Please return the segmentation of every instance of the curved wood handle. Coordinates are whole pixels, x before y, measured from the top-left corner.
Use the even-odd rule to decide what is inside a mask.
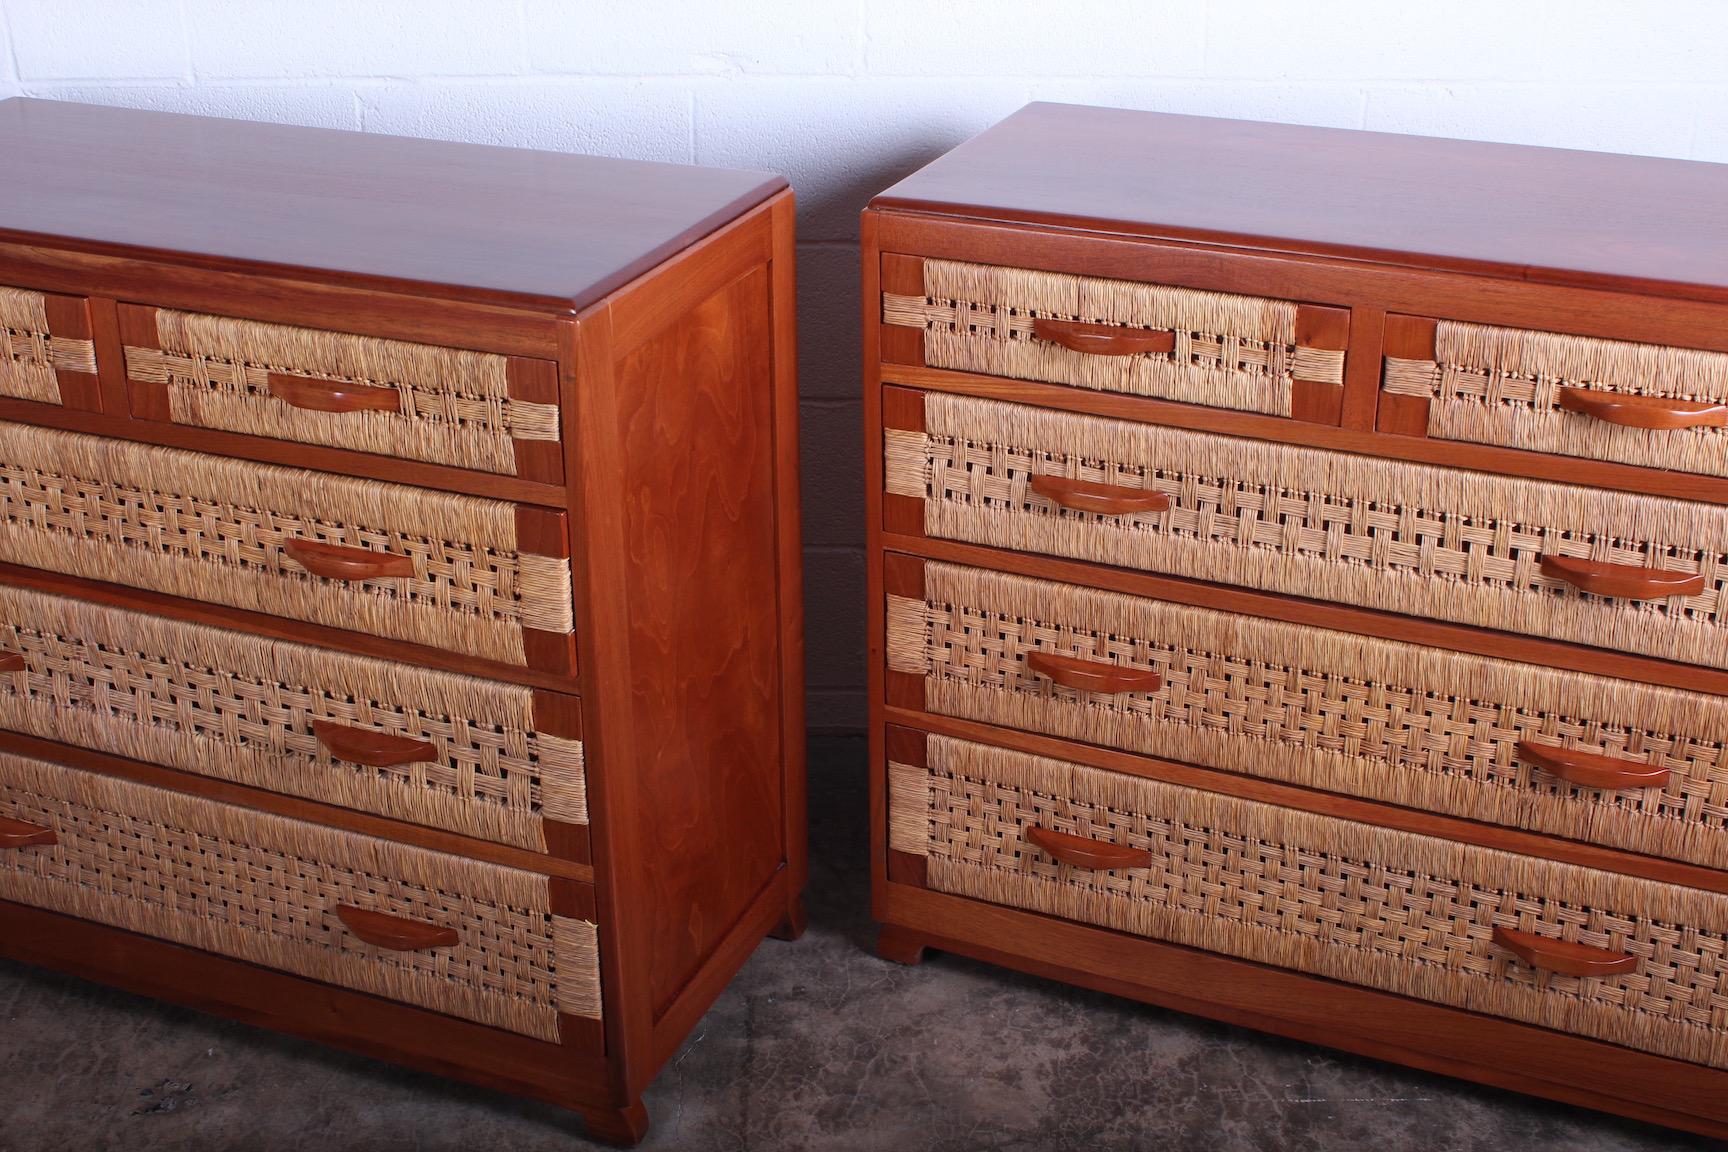
[[[1161,675],[1153,671],[1039,651],[1027,652],[1026,663],[1029,670],[1064,687],[1095,693],[1154,692],[1159,690],[1163,683]]]
[[[291,558],[314,575],[331,579],[354,581],[388,578],[412,577],[414,573],[413,558],[393,553],[341,546],[290,537],[283,542],[284,549]]]
[[[1165,512],[1171,507],[1171,500],[1167,494],[1141,489],[1129,489],[1108,484],[1049,475],[1032,475],[1027,482],[1031,490],[1051,502],[1066,508],[1104,515],[1122,515],[1145,512]]]
[[[401,395],[395,388],[356,384],[273,373],[267,375],[267,385],[271,396],[299,409],[329,413],[349,413],[362,411],[401,412]]]
[[[1153,859],[1152,852],[1047,829],[1035,825],[1027,828],[1024,833],[1025,839],[1059,862],[1070,866],[1102,871],[1151,866]]]
[[[1511,952],[1526,964],[1546,971],[1569,976],[1607,976],[1631,972],[1637,967],[1638,958],[1630,954],[1595,948],[1521,931],[1495,926],[1492,930],[1492,943]]]
[[[1672,571],[1665,569],[1606,563],[1559,555],[1545,555],[1540,558],[1540,568],[1544,575],[1566,582],[1583,591],[1602,596],[1635,599],[1659,599],[1675,595],[1692,596],[1704,592],[1705,580],[1703,574]]]
[[[1586,415],[1611,424],[1640,429],[1663,430],[1728,426],[1728,404],[1608,392],[1564,386],[1559,392],[1559,406],[1565,410]]]
[[[335,910],[344,925],[363,941],[376,947],[396,951],[414,951],[453,946],[460,942],[456,930],[347,905],[338,905]]]
[[[1524,740],[1517,743],[1516,750],[1520,759],[1554,776],[1580,786],[1601,789],[1632,789],[1664,786],[1671,774],[1668,768],[1596,753],[1591,753]]]
[[[0,850],[19,849],[35,846],[45,846],[57,843],[56,832],[51,828],[0,816]]]
[[[29,669],[24,655],[20,653],[0,652],[0,674],[21,672]]]
[[[319,742],[337,759],[373,767],[389,767],[438,760],[436,747],[432,742],[314,719],[312,727]]]
[[[1033,334],[1036,338],[1054,343],[1077,352],[1107,356],[1124,356],[1146,354],[1169,354],[1175,350],[1175,333],[1168,330],[1151,330],[1047,318],[1034,318]]]

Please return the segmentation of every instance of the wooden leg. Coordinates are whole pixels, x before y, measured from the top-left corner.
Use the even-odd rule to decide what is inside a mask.
[[[803,899],[801,895],[792,899],[786,918],[768,934],[774,938],[789,941],[798,940],[804,933],[806,926],[806,913]]]
[[[875,950],[880,958],[906,965],[918,965],[925,959],[926,946],[921,939],[908,930],[891,924],[881,926]]]
[[[638,1100],[622,1108],[584,1111],[589,1136],[595,1140],[608,1144],[623,1147],[631,1147],[639,1143],[645,1136],[649,1126],[649,1119],[645,1106]]]

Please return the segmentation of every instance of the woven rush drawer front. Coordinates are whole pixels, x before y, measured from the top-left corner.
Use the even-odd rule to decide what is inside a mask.
[[[1456,470],[1098,418],[944,394],[924,395],[924,431],[889,429],[885,436],[887,492],[923,501],[923,528],[930,536],[1053,554],[1555,638],[1728,668],[1728,508]],[[1665,578],[1695,578],[1699,589],[1648,600],[1596,594],[1546,570],[1555,561],[1606,565],[1609,573],[1643,582],[1657,568]],[[1033,489],[1035,476],[1079,481],[1111,494],[1157,494],[1168,508],[1110,515],[1067,506]]]
[[[924,707],[933,712],[1004,725],[1717,867],[1728,867],[1728,699],[1297,625],[925,560],[922,596],[888,595],[888,667],[923,678]],[[1086,668],[1154,670],[1162,683],[1118,692],[1063,685],[1028,665],[1039,653],[1086,662]],[[1602,756],[1628,773],[1620,787],[1580,786],[1531,760],[1543,749],[1584,753],[1585,768]],[[1667,775],[1652,784],[1642,774],[1653,768]]]
[[[890,764],[890,846],[926,858],[929,888],[1055,915],[1574,1033],[1715,1067],[1728,1067],[1728,896],[1390,830],[931,735],[921,764]],[[1630,971],[1612,976],[1567,976],[1529,966],[1493,940],[1496,928],[1553,938],[1636,961]],[[1030,840],[1033,827],[1146,852],[1143,865],[1102,871],[1059,862]]]
[[[583,756],[573,699],[518,686],[355,656],[13,588],[0,588],[0,670],[0,710],[2,728],[537,850],[546,849],[545,822],[588,823]]]
[[[1288,301],[1040,271],[928,259],[923,261],[924,297],[884,293],[883,318],[886,324],[923,329],[926,365],[1287,416],[1291,414],[1294,380],[1342,385],[1344,351],[1310,346],[1298,338],[1298,305]],[[1101,327],[1122,336],[1164,334],[1148,351],[1082,351],[1061,342],[1097,345]],[[1058,328],[1035,331],[1040,322],[1057,322]]]
[[[93,377],[98,369],[83,300],[0,286],[0,396],[60,405],[68,399],[63,395],[60,372]]]
[[[1728,476],[1728,354],[1441,320],[1433,323],[1433,358],[1385,358],[1382,390],[1389,395],[1426,399],[1428,436],[1717,476]]]
[[[539,633],[567,641],[575,629],[569,558],[533,554],[518,542],[524,515],[555,522],[562,538],[562,514],[498,501],[277,467],[15,424],[0,424],[0,560],[179,595],[463,652],[518,665],[529,664]],[[568,658],[559,652],[551,670],[567,672]]]
[[[172,310],[124,306],[126,375],[137,385],[166,390],[168,416],[177,423],[347,449],[509,475],[523,474],[519,457],[560,440],[555,368],[543,373],[522,372],[523,363],[502,355]]]
[[[0,897],[168,940],[555,1042],[560,1013],[599,1019],[601,1008],[595,924],[552,914],[547,876],[375,839],[16,756],[0,754],[0,815],[44,832],[51,841],[0,851]],[[454,935],[454,942],[401,949],[366,943],[344,915],[351,909],[391,917],[403,929],[441,929]]]

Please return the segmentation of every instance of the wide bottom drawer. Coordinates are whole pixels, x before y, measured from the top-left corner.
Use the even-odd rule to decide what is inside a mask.
[[[53,910],[555,1042],[561,1013],[598,1020],[601,1008],[595,924],[553,913],[547,876],[336,830],[23,757],[0,754],[0,898]]]
[[[930,889],[1081,921],[1587,1036],[1716,1067],[1728,1067],[1728,896],[1441,840],[933,735],[917,753],[905,746],[889,765],[890,847],[923,858]]]

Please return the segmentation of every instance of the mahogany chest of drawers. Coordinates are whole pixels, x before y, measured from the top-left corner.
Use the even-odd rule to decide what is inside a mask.
[[[16,100],[0,103],[0,703],[0,953],[582,1111],[596,1136],[632,1143],[647,1127],[640,1093],[763,935],[801,932],[805,853],[791,194],[779,177]]]
[[[932,947],[1387,1059],[1728,1138],[1728,286],[1728,168],[1704,164],[1035,104],[877,197],[864,216],[874,907],[883,955],[913,963]]]

